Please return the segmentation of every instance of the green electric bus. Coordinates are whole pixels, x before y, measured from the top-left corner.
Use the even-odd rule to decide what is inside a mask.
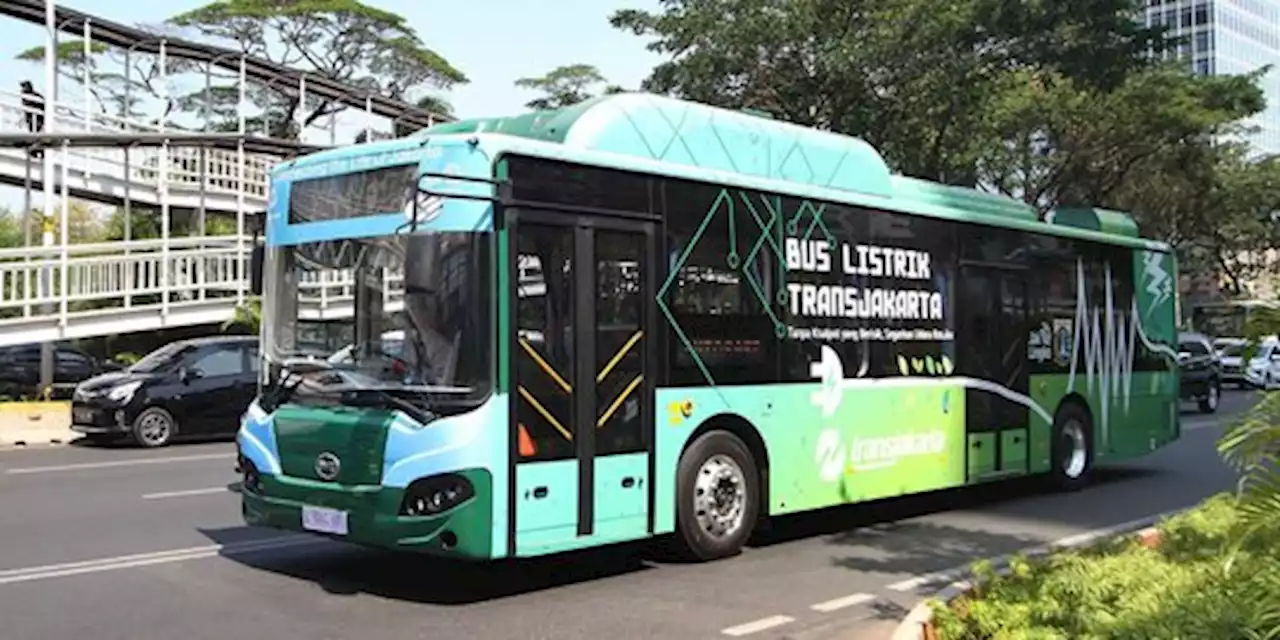
[[[346,147],[291,160],[273,169],[264,245],[253,254],[254,289],[262,294],[263,386],[237,434],[244,518],[250,524],[322,534],[359,544],[474,559],[534,556],[673,533],[698,560],[733,555],[765,517],[1020,477],[1041,477],[1066,490],[1083,486],[1094,466],[1144,455],[1179,438],[1173,255],[1166,244],[1140,238],[1130,216],[1102,209],[1062,209],[1043,217],[1020,201],[894,175],[873,147],[857,139],[744,113],[645,94],[617,94],[558,110],[441,124],[407,138]],[[346,323],[342,358],[318,356],[298,343],[316,322]]]

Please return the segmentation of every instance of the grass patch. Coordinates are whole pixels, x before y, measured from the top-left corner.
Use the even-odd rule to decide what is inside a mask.
[[[949,605],[934,602],[934,623],[942,640],[1083,640],[1120,638],[1173,640],[1280,638],[1280,620],[1276,619],[1280,596],[1280,528],[1274,521],[1261,528],[1234,495],[1214,496],[1198,507],[1168,520],[1161,525],[1161,544],[1156,548],[1145,547],[1131,539],[1113,541],[1088,549],[1063,552],[1039,559],[1014,558],[1006,575],[997,575],[988,562],[974,566],[975,591]]]

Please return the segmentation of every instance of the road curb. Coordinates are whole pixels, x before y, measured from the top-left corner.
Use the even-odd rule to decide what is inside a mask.
[[[998,574],[1007,576],[1009,561],[1015,556],[1037,558],[1056,552],[1092,546],[1105,540],[1127,535],[1134,535],[1145,545],[1152,546],[1158,538],[1159,531],[1156,526],[1160,521],[1187,509],[1176,509],[1105,528],[1090,531],[1047,544],[1034,546],[1015,553],[989,558]],[[939,574],[931,582],[936,583],[947,582],[946,586],[920,598],[891,634],[891,640],[937,640],[930,625],[933,617],[931,601],[948,603],[970,591],[974,585],[969,579],[963,578],[970,570],[966,567]]]

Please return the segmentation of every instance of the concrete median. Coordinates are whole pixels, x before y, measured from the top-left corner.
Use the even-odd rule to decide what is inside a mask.
[[[50,401],[48,402],[0,402],[0,448],[66,444],[81,436],[70,429],[70,402]]]

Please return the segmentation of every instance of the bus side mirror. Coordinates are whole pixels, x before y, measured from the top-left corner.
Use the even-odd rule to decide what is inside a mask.
[[[263,276],[265,249],[262,245],[256,245],[252,248],[250,260],[250,289],[253,295],[262,295],[263,291]]]

